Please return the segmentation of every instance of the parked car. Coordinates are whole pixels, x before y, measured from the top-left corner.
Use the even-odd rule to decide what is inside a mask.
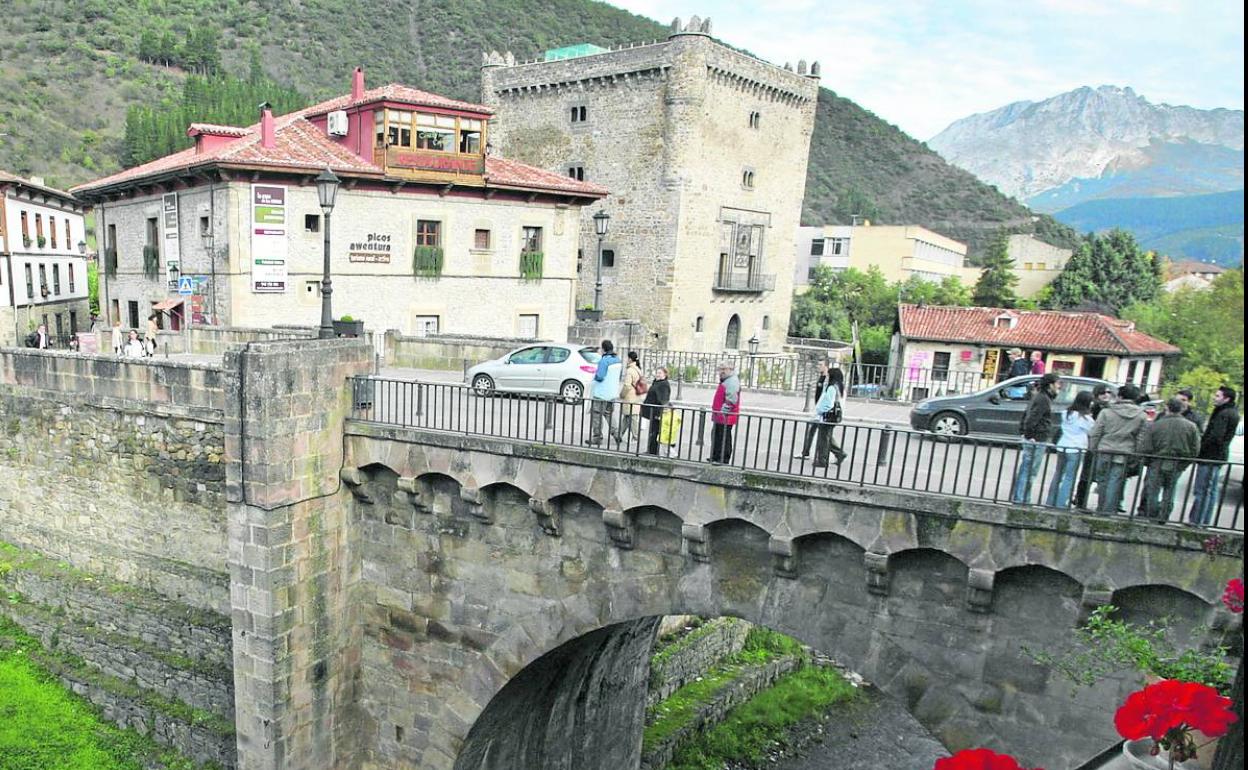
[[[1039,376],[1030,375],[1010,379],[973,394],[930,398],[917,403],[910,412],[910,424],[916,430],[930,431],[939,435],[962,435],[973,432],[1018,436],[1020,422]],[[1061,378],[1062,385],[1053,405],[1054,416],[1060,422],[1060,415],[1073,401],[1078,392],[1091,390],[1098,384],[1112,385],[1106,381],[1092,378],[1071,376]]]
[[[498,358],[477,364],[468,371],[466,381],[478,395],[489,395],[498,392],[556,394],[570,401],[580,400],[589,392],[600,355],[595,348],[564,344],[540,343],[518,348]]]

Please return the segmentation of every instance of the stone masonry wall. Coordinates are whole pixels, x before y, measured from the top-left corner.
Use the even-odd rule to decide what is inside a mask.
[[[386,333],[384,358],[387,366],[456,371],[498,357],[531,341],[517,338],[497,338],[472,336],[434,335],[423,337],[409,337],[390,329]]]
[[[686,636],[673,642],[671,649],[651,661],[650,686],[647,697],[648,708],[665,699],[682,687],[700,676],[717,663],[734,655],[742,649],[751,626],[744,621],[733,618],[718,618],[709,621],[703,626],[688,632]]]

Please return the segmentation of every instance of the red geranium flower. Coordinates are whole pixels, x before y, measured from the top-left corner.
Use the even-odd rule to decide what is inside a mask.
[[[1225,592],[1222,597],[1222,601],[1229,611],[1233,613],[1242,613],[1244,609],[1244,581],[1239,578],[1235,578],[1228,581]]]
[[[1198,730],[1211,738],[1222,736],[1237,718],[1231,710],[1232,699],[1219,695],[1215,689],[1203,684],[1173,680],[1163,680],[1130,695],[1115,715],[1115,726],[1121,736],[1129,740],[1151,738],[1161,747],[1186,756],[1177,758],[1180,762],[1195,755],[1195,746],[1191,736],[1191,730]]]
[[[951,757],[937,760],[933,770],[1024,770],[1012,756],[997,753],[985,748],[962,750]],[[1042,770],[1040,767],[1032,770]]]

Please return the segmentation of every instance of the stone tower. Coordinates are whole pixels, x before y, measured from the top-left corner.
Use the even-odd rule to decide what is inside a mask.
[[[597,240],[591,216],[600,208],[611,216],[602,275],[602,306],[606,318],[636,318],[659,335],[656,345],[680,350],[711,351],[746,348],[748,340],[757,334],[761,351],[778,350],[783,343],[791,306],[794,241],[799,223],[818,88],[818,65],[781,68],[727,48],[710,37],[710,21],[693,18],[687,24],[675,19],[667,40],[568,58],[516,63],[511,53],[483,55],[482,102],[497,111],[490,127],[493,145],[505,155],[603,185],[612,192],[600,207],[588,207],[582,214],[578,308],[592,304],[597,274]]]

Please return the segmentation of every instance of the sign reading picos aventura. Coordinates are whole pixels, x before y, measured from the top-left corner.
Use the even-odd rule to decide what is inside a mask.
[[[286,186],[252,185],[251,225],[252,289],[254,293],[285,293],[287,284],[287,261]]]
[[[387,234],[369,233],[364,241],[350,242],[348,250],[348,258],[351,263],[391,263],[391,236]]]

